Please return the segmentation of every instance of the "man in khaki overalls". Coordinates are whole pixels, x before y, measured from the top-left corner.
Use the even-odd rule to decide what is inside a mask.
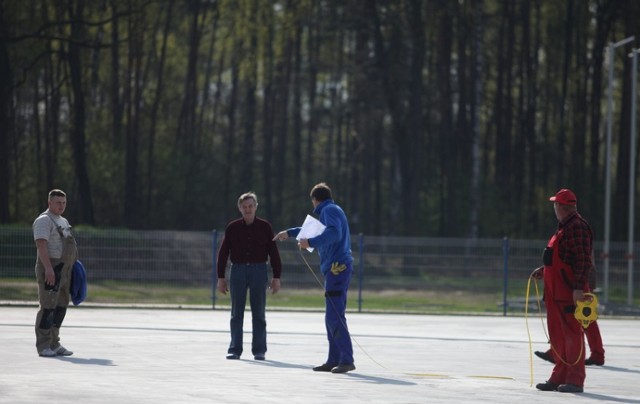
[[[71,227],[66,219],[62,215],[66,207],[66,195],[62,190],[54,189],[49,192],[48,201],[48,209],[39,215],[35,220],[32,227],[37,250],[37,256],[35,272],[38,285],[39,305],[35,326],[36,340],[36,347],[39,355],[44,357],[67,356],[74,354],[60,344],[59,332],[70,300],[70,287],[71,269],[77,258],[76,242],[71,232]]]

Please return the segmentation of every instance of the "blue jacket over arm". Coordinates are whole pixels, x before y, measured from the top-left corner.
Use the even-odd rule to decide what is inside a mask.
[[[321,223],[326,226],[325,230],[319,235],[308,240],[310,246],[317,249],[320,256],[320,267],[323,274],[325,275],[330,271],[332,263],[347,264],[354,262],[351,252],[350,231],[347,219],[344,212],[331,198],[320,203],[314,210],[314,214],[318,215]],[[295,237],[300,232],[300,228],[296,227],[287,230],[288,235]]]

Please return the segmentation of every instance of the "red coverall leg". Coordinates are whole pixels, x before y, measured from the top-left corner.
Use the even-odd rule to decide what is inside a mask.
[[[585,331],[585,333],[590,351],[590,359],[597,363],[604,363],[605,359],[605,353],[601,336],[599,328],[597,322],[592,322],[589,326]],[[554,350],[550,348],[545,352],[556,361],[557,359],[553,351]]]
[[[575,319],[573,310],[575,307],[572,302],[555,301],[550,299],[546,299],[545,303],[547,310],[547,318],[548,324],[554,323],[556,326],[548,326],[550,335],[551,344],[560,358],[556,357],[556,361],[549,382],[559,385],[562,384],[572,384],[583,387],[585,378],[585,369],[584,365],[585,355],[584,337],[582,325]]]
[[[604,363],[605,357],[605,353],[601,336],[599,328],[597,322],[592,322],[589,326],[585,331],[585,333],[591,353],[590,358],[594,361],[598,363]]]

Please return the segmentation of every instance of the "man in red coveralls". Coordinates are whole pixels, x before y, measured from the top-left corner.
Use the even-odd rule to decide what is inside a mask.
[[[604,349],[601,335],[597,321],[593,321],[584,331],[590,350],[590,356],[585,358],[585,366],[595,365],[598,366],[603,366],[605,362],[605,351]],[[546,351],[535,351],[534,354],[544,360],[555,363],[553,349],[550,348]],[[596,288],[596,281],[595,266],[592,265],[588,276],[589,284],[589,289],[593,292]]]
[[[562,189],[548,200],[554,202],[554,211],[559,222],[557,231],[551,238],[543,254],[544,266],[534,270],[531,276],[537,279],[544,279],[544,299],[547,312],[547,321],[551,346],[555,350],[556,356],[555,366],[548,381],[535,385],[538,390],[577,393],[583,392],[585,373],[585,352],[583,328],[574,316],[576,302],[584,299],[584,293],[589,291],[589,273],[593,266],[592,257],[592,244],[593,236],[590,226],[577,211],[577,198],[570,189]]]

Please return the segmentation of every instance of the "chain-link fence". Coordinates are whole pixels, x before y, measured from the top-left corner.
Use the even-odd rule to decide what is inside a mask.
[[[541,254],[547,240],[470,239],[383,237],[353,235],[352,239],[355,271],[351,289],[370,291],[399,290],[425,291],[432,290],[477,293],[495,293],[504,297],[504,306],[522,306],[528,277],[532,270],[541,264]],[[223,236],[223,232],[150,231],[79,229],[75,231],[78,242],[80,258],[89,270],[91,282],[112,281],[134,284],[161,282],[174,285],[199,286],[210,289],[215,294],[215,254]],[[36,252],[30,228],[0,227],[0,282],[17,278],[32,279]],[[609,263],[608,302],[600,302],[612,307],[638,308],[640,276],[629,277],[629,258],[627,243],[611,243]],[[278,244],[283,264],[283,280],[289,288],[318,288],[317,281],[302,258],[295,242],[289,240]],[[602,250],[600,242],[595,244],[598,287],[603,288],[602,258],[597,253]],[[317,254],[302,253],[312,269],[319,275]],[[636,256],[639,246],[635,244]]]

